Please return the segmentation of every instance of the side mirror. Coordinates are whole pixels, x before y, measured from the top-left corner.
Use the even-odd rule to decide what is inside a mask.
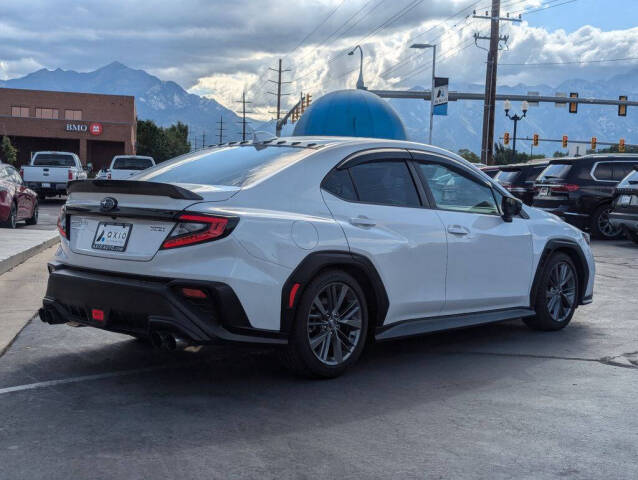
[[[512,222],[513,218],[521,212],[522,208],[522,203],[520,200],[507,196],[503,196],[501,206],[502,213],[502,217],[505,222]]]

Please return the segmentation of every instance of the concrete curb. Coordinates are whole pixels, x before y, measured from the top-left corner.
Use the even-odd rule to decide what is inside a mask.
[[[21,252],[0,261],[0,275],[1,275],[12,269],[35,255],[59,242],[59,237],[55,236]]]

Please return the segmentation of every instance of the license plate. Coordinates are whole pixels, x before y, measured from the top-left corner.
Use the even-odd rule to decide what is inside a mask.
[[[93,249],[119,252],[124,252],[126,248],[130,234],[132,224],[99,222],[92,246]]]
[[[51,184],[50,186],[50,183],[42,183],[42,187],[45,188],[50,188]]]
[[[619,205],[622,206],[629,206],[631,202],[631,196],[629,195],[621,195],[619,199]]]

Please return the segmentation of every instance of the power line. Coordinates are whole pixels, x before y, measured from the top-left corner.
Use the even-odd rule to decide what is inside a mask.
[[[573,3],[579,0],[566,0],[561,3],[550,4],[559,0],[553,0],[553,2],[551,1],[543,4],[538,8],[533,10],[526,10],[524,9],[510,13],[514,14],[523,13],[526,15],[542,11],[572,3]]]

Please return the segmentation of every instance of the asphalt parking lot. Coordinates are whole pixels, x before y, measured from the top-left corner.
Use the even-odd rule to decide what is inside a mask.
[[[27,225],[23,222],[18,223],[17,228],[22,229],[55,230],[59,213],[62,206],[66,200],[66,196],[60,198],[56,197],[39,201],[39,213],[38,224],[31,226]]]
[[[597,265],[594,304],[579,308],[569,328],[556,333],[532,332],[517,321],[376,345],[342,378],[326,381],[306,381],[289,376],[271,351],[228,346],[210,347],[197,353],[163,353],[123,336],[93,329],[46,325],[38,320],[31,321],[0,360],[0,478],[40,479],[101,478],[147,479],[152,478],[513,478],[638,479],[638,330],[637,325],[638,247],[627,241],[593,244]]]

